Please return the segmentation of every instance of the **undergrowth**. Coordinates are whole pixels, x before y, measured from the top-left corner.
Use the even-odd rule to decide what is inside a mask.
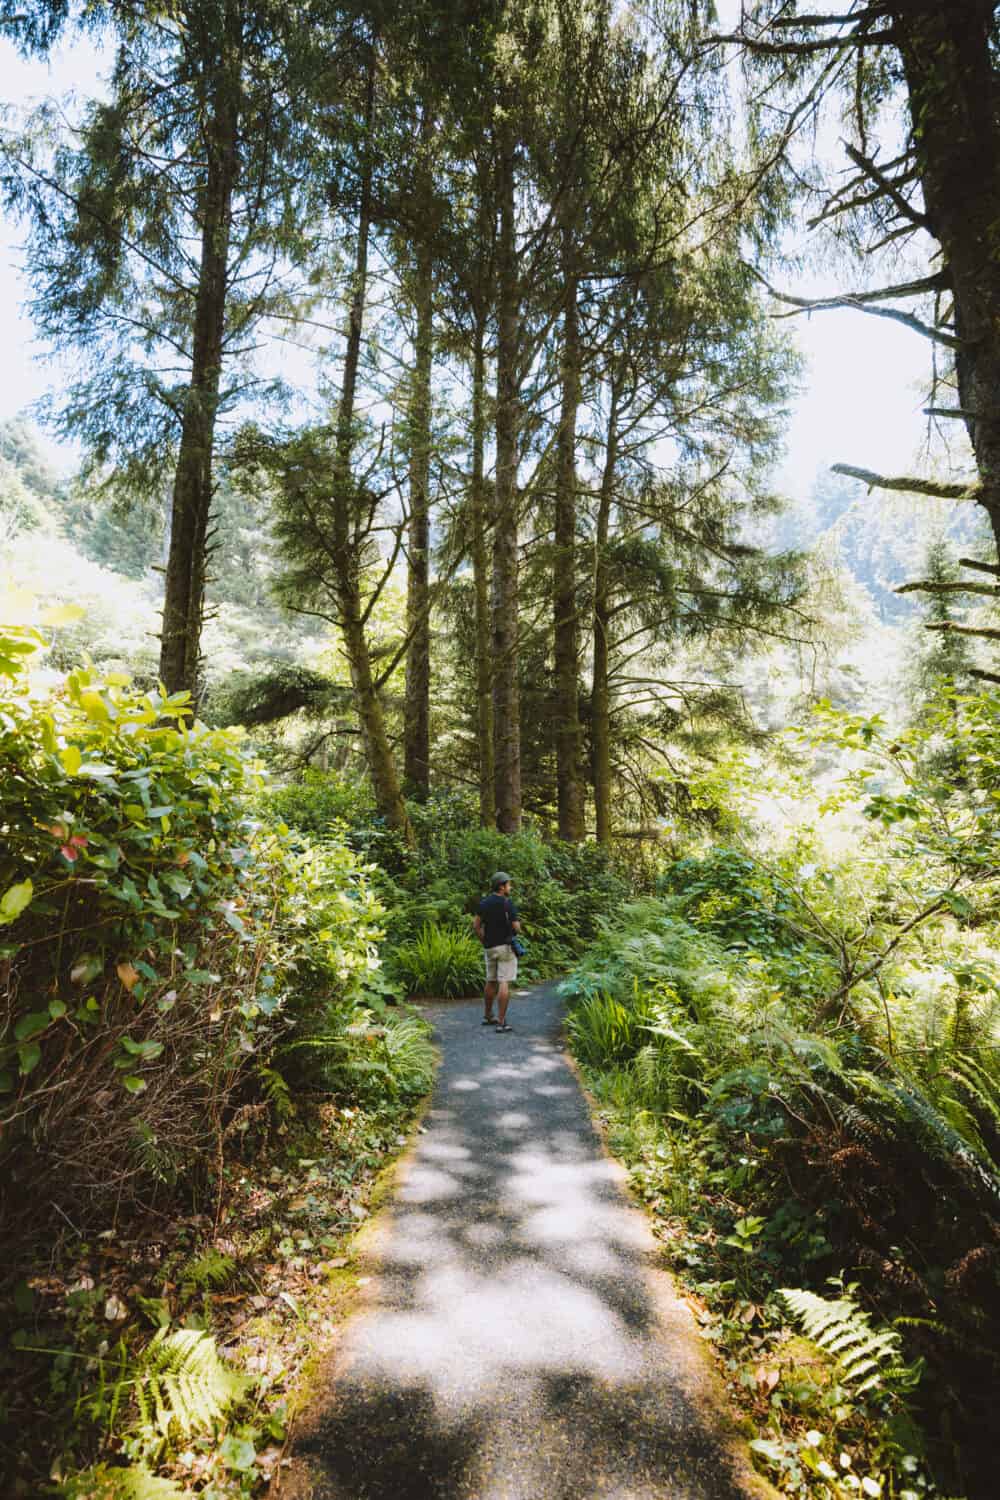
[[[822,1019],[834,967],[765,870],[726,853],[675,866],[663,883],[664,895],[627,907],[606,929],[566,985],[572,999],[567,1029],[617,1153],[624,1159],[677,1269],[694,1295],[703,1331],[716,1345],[732,1392],[746,1414],[758,1462],[785,1493],[810,1500],[842,1500],[849,1495],[915,1497],[964,1494],[986,1500],[994,1484],[987,1395],[1000,1379],[997,1232],[1000,1192],[995,992],[966,952],[964,988],[927,984],[930,952],[946,968],[952,939],[945,916],[919,952],[910,950],[884,978],[891,1001],[892,1047],[885,1045],[884,997],[874,985],[855,994],[850,1017]]]
[[[9,1478],[3,1494],[32,1500],[47,1494],[73,1500],[140,1500],[193,1494],[223,1500],[259,1495],[280,1470],[285,1443],[313,1363],[345,1314],[359,1274],[351,1237],[373,1208],[379,1173],[404,1142],[418,1096],[413,1089],[374,1099],[360,1074],[353,1103],[320,1095],[302,1096],[277,1131],[227,1162],[220,1219],[196,1213],[165,1218],[133,1209],[110,1231],[64,1242],[43,1269],[23,1280],[0,1310],[15,1327],[0,1356],[0,1468]]]

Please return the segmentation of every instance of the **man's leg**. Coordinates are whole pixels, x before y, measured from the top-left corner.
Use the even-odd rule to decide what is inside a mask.
[[[500,980],[498,988],[498,1015],[499,1025],[503,1026],[505,1023],[509,999],[509,983],[505,980]]]
[[[488,1021],[493,1019],[493,1005],[497,990],[497,982],[491,980],[486,982],[484,996],[484,1019]]]

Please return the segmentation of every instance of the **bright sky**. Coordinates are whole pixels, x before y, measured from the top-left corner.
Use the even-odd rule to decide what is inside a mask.
[[[929,345],[916,334],[888,322],[844,309],[799,317],[790,321],[806,360],[802,390],[793,407],[787,437],[787,455],[778,476],[779,486],[794,495],[808,491],[817,469],[839,460],[884,472],[909,472],[926,434],[926,420],[920,415],[929,371]],[[5,356],[0,367],[0,419],[13,416],[50,390],[58,390],[60,367],[39,357],[44,354],[25,306],[30,294],[24,273],[18,226],[0,217],[0,331]],[[77,41],[59,50],[49,62],[24,62],[8,43],[0,41],[4,99],[14,105],[73,88],[89,94],[100,71],[100,59],[90,42]],[[844,286],[843,273],[826,279],[818,275],[783,286],[800,295],[814,295]],[[47,440],[57,462],[71,468],[75,455]]]

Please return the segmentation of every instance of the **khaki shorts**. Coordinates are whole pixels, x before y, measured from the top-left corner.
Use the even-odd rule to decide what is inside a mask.
[[[486,975],[487,982],[511,982],[517,978],[518,961],[509,943],[485,949]]]

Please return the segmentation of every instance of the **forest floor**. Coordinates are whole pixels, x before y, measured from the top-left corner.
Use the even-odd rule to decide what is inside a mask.
[[[663,1255],[644,1213],[630,1201],[623,1172],[606,1153],[560,1041],[562,1005],[552,982],[514,998],[509,1036],[481,1026],[476,1002],[430,1007],[443,1060],[423,1132],[400,1166],[393,1206],[371,1229],[366,1250],[372,1272],[361,1307],[344,1332],[295,1430],[290,1464],[280,1481],[280,1500],[567,1500],[600,1495],[625,1500],[756,1500],[775,1493],[754,1473],[694,1319],[663,1267]]]

